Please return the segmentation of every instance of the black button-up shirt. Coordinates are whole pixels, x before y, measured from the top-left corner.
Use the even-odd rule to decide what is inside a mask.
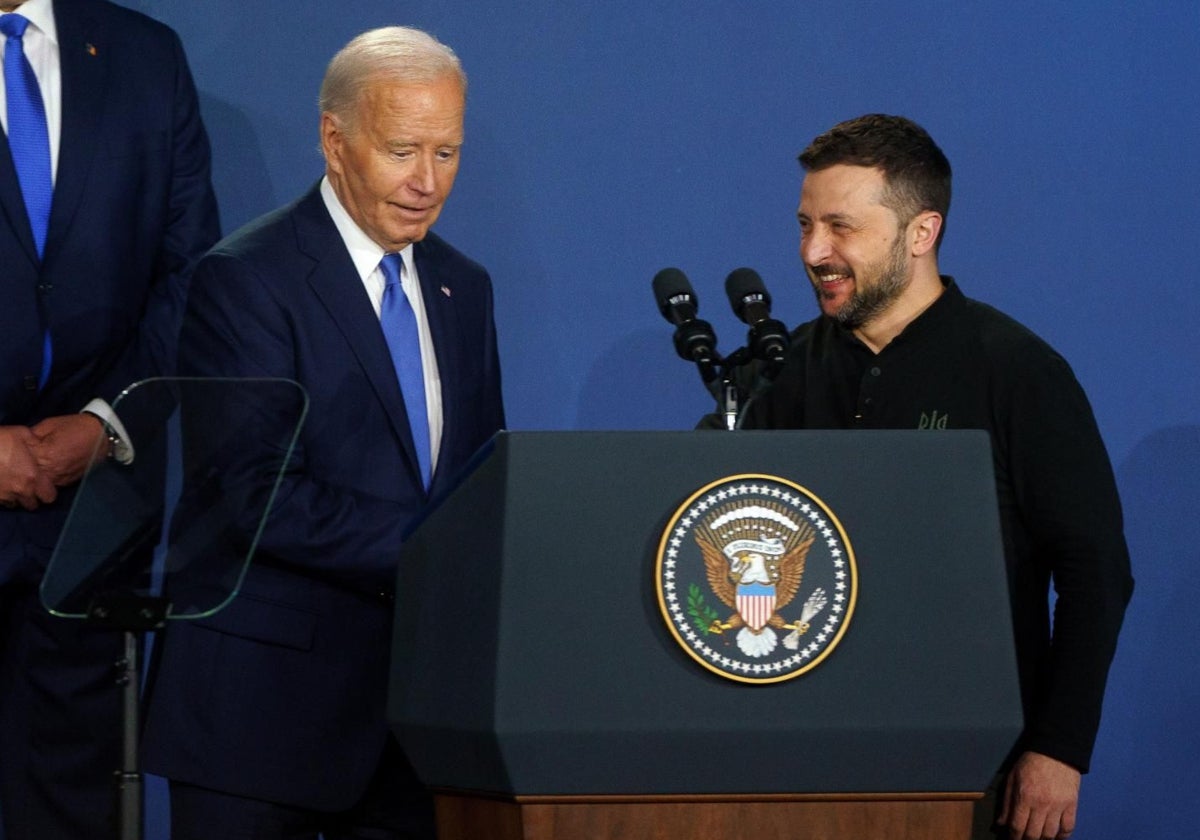
[[[786,363],[771,388],[747,405],[744,429],[985,429],[991,436],[1027,726],[1021,745],[1087,770],[1099,721],[1103,691],[1132,584],[1120,505],[1111,466],[1087,398],[1065,360],[1029,330],[991,307],[965,297],[948,276],[943,295],[877,354],[833,320],[823,316],[796,329]],[[1052,580],[1056,594],[1052,626],[1048,594]]]

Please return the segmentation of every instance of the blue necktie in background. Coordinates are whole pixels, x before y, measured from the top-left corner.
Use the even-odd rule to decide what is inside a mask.
[[[0,30],[7,38],[4,57],[4,73],[7,103],[7,137],[39,257],[43,255],[51,207],[53,188],[48,130],[44,106],[35,74],[25,54],[22,38],[30,21],[18,14],[0,14]],[[44,333],[42,370],[38,388],[44,386],[51,368],[52,352],[49,330]]]
[[[403,397],[425,488],[429,488],[431,476],[431,454],[422,360],[417,323],[411,303],[401,284],[402,260],[399,254],[385,254],[380,264],[385,280],[385,287],[381,308],[381,325],[393,362]]]

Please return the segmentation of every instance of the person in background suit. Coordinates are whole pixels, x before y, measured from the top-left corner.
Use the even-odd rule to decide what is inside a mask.
[[[419,30],[393,26],[361,34],[334,56],[322,84],[320,130],[326,176],[298,200],[249,224],[219,244],[197,267],[180,347],[180,371],[189,375],[293,378],[307,390],[311,405],[293,457],[237,598],[211,618],[169,626],[152,679],[145,734],[145,767],[170,779],[173,838],[433,837],[432,809],[388,728],[385,714],[394,582],[403,534],[433,496],[448,489],[471,455],[504,425],[490,278],[484,269],[430,232],[455,181],[463,138],[466,78],[453,51]],[[238,407],[231,404],[227,407],[229,424],[238,423]]]
[[[112,664],[121,656],[121,636],[50,616],[39,603],[37,587],[70,507],[74,486],[97,453],[129,461],[137,451],[110,405],[125,386],[139,379],[172,372],[188,274],[220,233],[210,176],[210,150],[199,112],[197,95],[179,39],[167,26],[102,0],[0,0],[0,45],[6,75],[0,98],[0,348],[0,812],[7,840],[103,837],[113,830],[112,772],[120,765],[119,695]]]

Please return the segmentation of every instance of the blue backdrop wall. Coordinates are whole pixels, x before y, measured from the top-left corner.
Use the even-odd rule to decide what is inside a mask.
[[[688,429],[710,404],[693,371],[672,354],[669,329],[653,306],[648,281],[659,268],[674,264],[689,273],[727,351],[744,335],[723,302],[722,278],[740,264],[757,267],[776,296],[776,314],[794,325],[816,311],[797,256],[798,153],[817,132],[868,110],[906,114],[929,128],[955,167],[955,196],[941,262],[969,294],[1006,310],[1047,339],[1070,360],[1092,399],[1120,482],[1138,586],[1114,670],[1093,772],[1085,781],[1078,840],[1191,836],[1190,802],[1199,785],[1200,631],[1200,392],[1194,334],[1200,313],[1192,254],[1200,217],[1197,141],[1200,136],[1200,4],[1193,2],[838,3],[629,0],[512,3],[276,0],[124,0],[177,28],[189,53],[214,147],[216,184],[226,231],[298,195],[318,177],[316,93],[327,59],[355,33],[399,22],[426,28],[457,49],[471,78],[464,163],[438,231],[489,267],[495,280],[509,422],[517,429]]]

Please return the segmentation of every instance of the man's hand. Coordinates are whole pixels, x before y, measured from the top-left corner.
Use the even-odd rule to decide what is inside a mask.
[[[0,507],[14,507],[18,504],[28,510],[34,510],[41,504],[51,503],[56,497],[57,491],[51,478],[40,468],[33,450],[37,443],[37,439],[30,429],[20,426],[0,426]]]
[[[1074,831],[1081,778],[1080,772],[1070,765],[1036,752],[1024,752],[1007,777],[999,823],[1008,827],[1012,840],[1065,840]]]
[[[36,439],[33,451],[39,465],[49,476],[55,485],[60,487],[76,483],[92,464],[106,457],[108,446],[104,440],[104,428],[99,419],[93,415],[85,413],[49,417],[33,427],[32,432]]]

